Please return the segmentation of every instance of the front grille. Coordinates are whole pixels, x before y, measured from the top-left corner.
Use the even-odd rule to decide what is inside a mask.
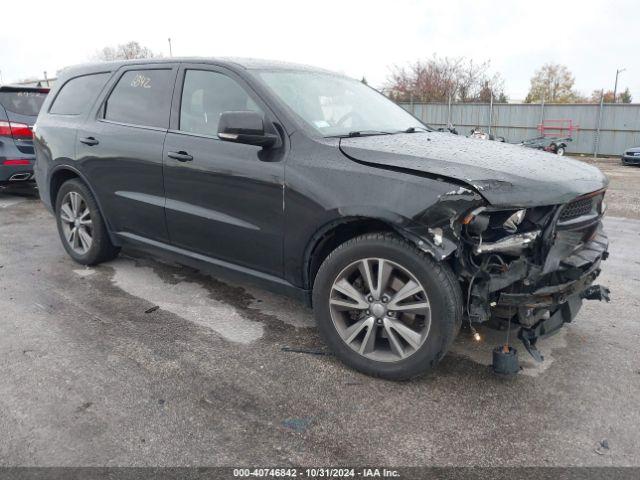
[[[576,218],[585,215],[589,214],[592,210],[594,197],[586,198],[575,200],[567,204],[560,215],[560,220],[568,220]]]

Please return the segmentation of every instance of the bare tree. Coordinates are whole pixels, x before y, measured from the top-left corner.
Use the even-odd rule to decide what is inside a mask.
[[[589,99],[589,103],[600,103],[602,94],[604,97],[604,103],[614,103],[614,95],[612,90],[607,91],[603,93],[601,90],[594,90],[591,95]]]
[[[486,62],[478,64],[463,57],[452,58],[446,57],[442,58],[434,55],[431,59],[424,61],[418,61],[407,67],[393,67],[385,89],[389,91],[392,98],[397,101],[446,102],[451,95],[453,101],[468,102],[489,102],[493,92],[495,99],[507,100],[504,91],[504,82],[499,74],[489,75],[490,62]]]
[[[106,46],[95,55],[96,60],[107,61],[129,59],[151,58],[159,56],[148,48],[140,45],[137,41],[131,41],[124,44],[120,44],[116,46]]]
[[[573,75],[565,65],[548,63],[538,69],[531,79],[531,84],[529,92],[525,100],[526,103],[532,103],[544,101],[551,103],[575,103],[573,102],[584,100],[573,88],[575,79]]]

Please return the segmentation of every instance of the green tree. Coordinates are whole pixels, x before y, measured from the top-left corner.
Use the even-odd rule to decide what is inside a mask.
[[[618,102],[623,103],[631,103],[632,101],[632,96],[630,91],[628,87],[618,95]]]
[[[580,99],[580,95],[573,89],[575,79],[573,75],[565,65],[548,63],[536,71],[530,82],[530,89],[525,101],[527,103],[538,103],[544,101],[550,103],[571,103]]]

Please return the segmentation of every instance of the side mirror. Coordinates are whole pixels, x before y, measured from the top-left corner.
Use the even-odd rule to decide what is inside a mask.
[[[264,120],[263,115],[252,111],[227,111],[221,113],[218,126],[218,136],[221,140],[226,141],[266,147],[271,147],[277,142],[278,136],[270,133],[266,133],[264,129]]]

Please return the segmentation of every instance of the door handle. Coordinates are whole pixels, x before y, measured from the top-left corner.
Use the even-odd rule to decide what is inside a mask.
[[[189,155],[187,152],[183,151],[179,151],[177,152],[168,152],[167,156],[170,158],[183,162],[191,161],[193,160],[193,156]]]
[[[99,141],[93,137],[89,137],[82,138],[81,137],[80,142],[86,145],[93,146],[98,145],[99,143]]]

